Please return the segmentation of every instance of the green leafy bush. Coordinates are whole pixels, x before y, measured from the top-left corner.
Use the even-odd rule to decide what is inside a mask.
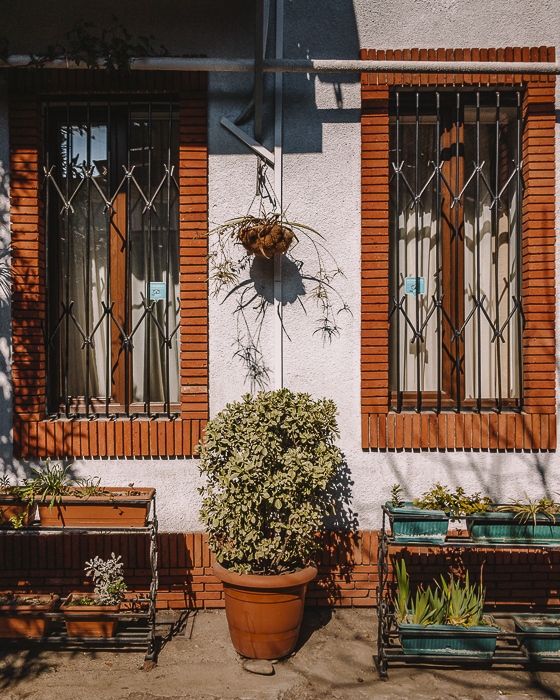
[[[483,513],[487,511],[492,504],[492,500],[488,496],[483,496],[478,492],[468,495],[462,487],[456,486],[454,493],[447,486],[443,486],[438,482],[418,499],[414,500],[414,505],[419,508],[430,510],[442,510],[452,517],[459,517],[475,513]]]
[[[230,404],[206,425],[204,438],[199,445],[201,475],[206,476],[206,485],[200,489],[203,499],[200,516],[209,533],[209,543],[218,561],[234,572],[276,574],[290,571],[307,564],[317,547],[316,534],[323,524],[325,517],[334,513],[335,497],[332,489],[335,478],[343,463],[342,454],[334,442],[338,435],[335,404],[330,399],[314,400],[307,394],[282,390],[259,393],[256,397],[246,394],[240,402]]]

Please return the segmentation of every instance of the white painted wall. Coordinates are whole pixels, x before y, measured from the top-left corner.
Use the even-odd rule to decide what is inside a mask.
[[[556,454],[460,452],[426,453],[407,451],[395,453],[362,452],[360,445],[360,89],[357,77],[300,76],[285,78],[285,110],[284,203],[290,218],[315,227],[327,238],[328,247],[346,276],[335,285],[349,306],[352,314],[340,314],[341,336],[326,344],[314,331],[318,313],[293,274],[285,287],[284,321],[286,330],[284,374],[286,387],[334,399],[339,407],[340,441],[352,475],[352,508],[362,529],[379,526],[379,505],[387,499],[391,485],[398,480],[411,498],[437,481],[485,492],[495,499],[560,493],[560,461]],[[286,29],[285,52],[287,57],[356,58],[359,48],[454,47],[484,47],[560,45],[560,3],[555,0],[492,0],[322,0],[286,0]],[[158,3],[157,14],[152,2],[119,2],[119,14],[133,33],[151,32],[175,53],[250,56],[251,42],[242,38],[253,29],[250,4],[225,2],[183,2],[178,10],[170,0]],[[209,135],[209,195],[211,224],[247,212],[255,193],[256,159],[218,124],[221,117],[239,114],[252,90],[249,77],[220,74],[210,76]],[[84,460],[75,465],[77,474],[97,474],[108,484],[157,485],[161,529],[177,531],[200,530],[197,459],[123,460]],[[210,396],[211,416],[250,388],[236,352],[235,300],[223,301],[223,296],[210,302]],[[32,0],[22,9],[10,8],[5,26],[13,28],[14,53],[52,41],[49,36],[92,11],[88,3],[48,3]],[[7,416],[11,410],[9,384],[2,366],[8,356],[6,344],[0,346],[0,440],[8,434]],[[0,215],[6,219],[7,206],[5,199],[7,154],[5,105],[0,101]],[[262,329],[262,351],[269,368],[273,370],[273,318],[269,307]],[[292,253],[303,262],[303,274],[313,273],[312,249],[304,240]],[[256,277],[258,292],[270,299],[272,278],[263,267]],[[0,442],[0,453],[5,469],[22,472],[28,465],[13,463]],[[101,18],[113,11],[114,3],[101,0],[94,9]],[[0,303],[0,332],[9,339],[6,311]],[[26,33],[15,33],[21,13],[29,22]],[[0,217],[0,246],[6,245],[6,229]],[[271,146],[271,122],[265,132],[266,145]],[[53,4],[64,8],[64,13],[53,12]]]

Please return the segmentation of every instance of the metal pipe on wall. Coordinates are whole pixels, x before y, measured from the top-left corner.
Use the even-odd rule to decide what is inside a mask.
[[[263,71],[277,73],[374,73],[378,72],[419,73],[528,74],[545,74],[556,75],[560,74],[560,62],[522,62],[428,61],[384,61],[341,59],[324,60],[310,59],[290,59],[276,58],[263,60]],[[213,72],[252,72],[255,67],[254,59],[198,58],[162,57],[130,58],[130,68],[134,70],[173,70]],[[33,58],[28,55],[13,55],[4,61],[0,61],[0,67],[9,68],[25,67],[31,65]],[[85,64],[61,59],[41,63],[42,68],[52,68],[83,69]],[[98,67],[103,67],[101,59]]]

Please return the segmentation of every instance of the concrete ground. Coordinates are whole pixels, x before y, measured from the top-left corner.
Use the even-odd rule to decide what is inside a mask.
[[[478,670],[397,665],[389,668],[389,680],[380,682],[371,661],[375,646],[375,612],[370,609],[325,609],[310,609],[306,614],[298,647],[293,657],[275,664],[275,675],[267,677],[251,674],[245,671],[229,640],[224,611],[205,611],[188,617],[184,624],[177,625],[175,618],[163,614],[160,619],[160,631],[164,636],[173,627],[178,628],[175,635],[165,643],[159,655],[158,666],[149,671],[142,670],[143,652],[124,652],[44,651],[38,646],[19,651],[7,646],[0,648],[0,699],[5,700],[317,700],[413,699],[418,700],[436,699],[485,700],[508,696],[509,700],[532,698],[560,698],[560,672],[527,672],[521,668]]]

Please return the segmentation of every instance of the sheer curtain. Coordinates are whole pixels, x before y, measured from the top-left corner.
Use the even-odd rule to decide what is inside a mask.
[[[57,287],[59,314],[64,316],[63,304],[69,310],[54,335],[60,369],[60,396],[64,395],[66,378],[68,396],[73,399],[106,399],[108,389],[112,401],[125,404],[125,397],[115,395],[115,370],[124,366],[126,353],[121,350],[115,357],[115,337],[122,346],[123,341],[113,320],[103,319],[103,303],[110,307],[112,302],[125,334],[132,335],[131,385],[128,400],[132,403],[177,403],[180,399],[180,334],[177,330],[180,316],[179,263],[178,128],[176,113],[167,105],[128,108],[128,125],[121,118],[127,111],[121,105],[109,120],[110,107],[106,107],[107,121],[103,124],[63,123],[58,130],[56,183],[65,199],[72,202],[66,209],[57,199],[55,204],[59,209],[56,246],[59,256]],[[118,238],[110,221],[108,201],[118,202],[127,225]],[[150,282],[166,283],[167,298],[150,305]],[[115,255],[129,267],[118,274],[109,270]],[[133,180],[123,179],[126,169],[133,168]],[[108,178],[111,157],[114,181],[109,187]]]
[[[459,197],[453,206],[459,208],[459,244],[462,248],[463,288],[457,289],[463,307],[460,316],[466,325],[458,340],[464,386],[462,400],[486,399],[519,397],[519,314],[514,309],[514,298],[518,285],[517,179],[513,177],[507,185],[516,156],[509,120],[512,114],[505,109],[500,112],[499,148],[496,156],[496,109],[481,110],[477,151],[476,109],[464,108],[465,121],[460,152],[464,192],[454,192],[455,181],[449,182],[452,193],[441,183],[442,198],[449,200]],[[442,372],[444,351],[438,331],[438,313],[434,300],[442,298],[444,277],[450,278],[450,261],[442,258],[442,239],[455,233],[438,218],[441,205],[437,195],[437,181],[434,164],[442,162],[442,149],[437,148],[436,117],[420,115],[418,125],[414,117],[402,117],[399,135],[399,154],[395,148],[395,132],[393,127],[393,176],[391,184],[392,208],[391,235],[393,239],[391,281],[391,294],[402,307],[393,309],[390,328],[391,386],[405,392],[434,392],[438,390],[438,373]],[[417,295],[406,291],[406,278],[423,278],[424,292]],[[503,330],[503,341],[497,334],[512,311],[512,316]],[[442,318],[441,325],[449,338],[449,322]],[[477,206],[477,161],[481,166],[481,174],[478,178],[479,193]],[[502,198],[495,200],[493,194],[496,187]],[[478,299],[486,313],[476,309]],[[455,353],[457,341],[448,341]],[[451,285],[460,284],[461,280],[449,279]],[[415,330],[422,334],[422,340],[416,339]],[[438,288],[438,259],[440,280]],[[397,203],[397,177],[399,194]]]

